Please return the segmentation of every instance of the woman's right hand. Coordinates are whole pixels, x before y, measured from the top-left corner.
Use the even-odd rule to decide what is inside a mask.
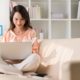
[[[20,59],[13,59],[15,60],[6,58],[5,59],[2,55],[2,58],[6,63],[11,64],[16,64],[21,62],[22,61],[24,60]]]
[[[4,60],[6,63],[11,64],[15,64],[14,61],[10,60]]]

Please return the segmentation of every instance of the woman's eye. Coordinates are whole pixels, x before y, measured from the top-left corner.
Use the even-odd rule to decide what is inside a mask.
[[[16,22],[18,20],[23,21],[25,19],[19,19],[15,18]]]
[[[14,20],[19,20],[17,18]]]

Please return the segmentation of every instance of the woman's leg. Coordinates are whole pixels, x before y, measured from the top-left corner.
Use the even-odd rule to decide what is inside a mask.
[[[16,66],[19,70],[26,71],[31,71],[35,72],[39,66],[40,62],[40,56],[37,54],[34,53],[32,54],[27,58],[25,60],[18,64],[14,64],[14,66]]]

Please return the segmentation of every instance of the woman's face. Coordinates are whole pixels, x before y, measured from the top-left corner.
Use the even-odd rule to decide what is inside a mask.
[[[13,17],[13,22],[15,26],[15,27],[19,28],[23,28],[25,23],[25,20],[24,20],[19,12],[16,12]]]

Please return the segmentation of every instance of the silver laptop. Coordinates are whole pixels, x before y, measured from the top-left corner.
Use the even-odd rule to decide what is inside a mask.
[[[30,42],[4,42],[6,43],[0,42],[0,52],[2,56],[2,57],[10,59],[22,59],[27,58],[30,54],[31,56],[32,50],[32,43]]]

